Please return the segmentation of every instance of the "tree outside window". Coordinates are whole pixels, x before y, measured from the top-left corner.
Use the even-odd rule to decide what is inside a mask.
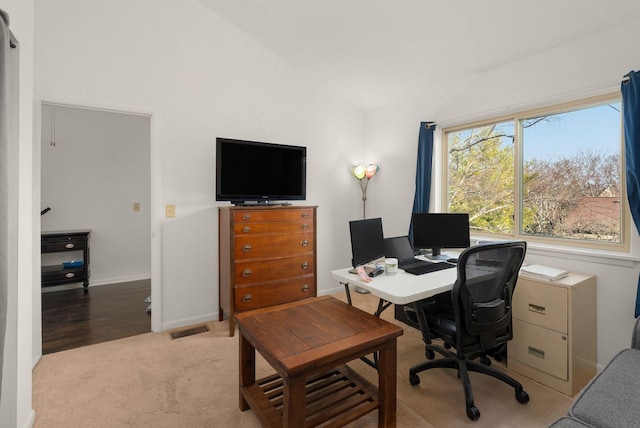
[[[533,114],[517,115],[512,119],[444,132],[448,156],[448,211],[453,212],[469,212],[472,233],[491,234],[581,242],[621,244],[624,239],[621,232],[624,228],[620,196],[623,192],[621,180],[621,116],[619,99],[610,99],[558,111],[551,109]]]

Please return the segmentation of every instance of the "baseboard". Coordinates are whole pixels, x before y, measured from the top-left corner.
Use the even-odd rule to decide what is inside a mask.
[[[161,331],[164,331],[183,327],[198,324],[205,323],[218,320],[218,312],[212,313],[189,318],[163,323],[161,327]]]

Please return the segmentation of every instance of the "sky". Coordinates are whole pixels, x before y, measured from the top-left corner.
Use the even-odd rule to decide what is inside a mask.
[[[524,138],[524,157],[525,161],[535,158],[552,160],[568,154],[575,153],[580,149],[586,150],[591,149],[599,151],[604,150],[608,153],[615,154],[620,153],[621,135],[620,101],[587,109],[555,115],[546,120],[542,121],[531,127],[525,129]]]

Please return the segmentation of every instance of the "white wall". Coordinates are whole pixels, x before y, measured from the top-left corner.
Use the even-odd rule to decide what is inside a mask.
[[[31,425],[35,416],[32,410],[31,397],[32,341],[32,287],[34,268],[34,248],[36,240],[33,230],[37,226],[33,215],[34,203],[32,187],[33,177],[33,0],[3,0],[0,5],[10,16],[10,28],[20,43],[19,64],[19,103],[18,114],[18,146],[11,154],[10,164],[17,169],[17,218],[10,218],[10,229],[17,234],[17,253],[14,259],[17,271],[17,281],[9,283],[8,304],[10,313],[3,361],[2,396],[0,403],[0,425],[10,427],[27,427]]]
[[[361,159],[364,130],[364,113],[300,79],[297,72],[265,48],[231,26],[197,1],[143,0],[135,1],[87,2],[80,0],[37,0],[35,25],[36,55],[35,90],[37,97],[52,102],[148,112],[152,117],[152,171],[161,171],[152,186],[160,186],[158,203],[152,207],[152,218],[161,223],[161,287],[153,289],[154,300],[162,298],[160,328],[165,328],[188,324],[200,318],[216,318],[218,310],[217,287],[217,228],[215,194],[215,137],[220,136],[308,146],[307,205],[318,205],[318,288],[321,293],[340,288],[329,278],[329,272],[349,262],[348,220],[360,216],[359,188],[348,172],[350,166]],[[176,219],[163,219],[165,204],[176,204]],[[197,269],[192,265],[184,266],[191,261],[199,261]],[[158,165],[153,165],[154,153],[158,153]]]
[[[397,184],[414,179],[418,130],[419,121],[436,121],[439,129],[456,124],[599,94],[618,91],[622,76],[630,70],[640,68],[640,58],[629,50],[628,42],[640,36],[640,21],[636,19],[625,24],[485,72],[468,81],[457,82],[442,88],[436,93],[423,95],[399,104],[383,108],[369,113],[366,119],[366,141],[374,146],[370,150],[380,155],[381,170],[380,179],[371,189],[371,214],[384,217],[385,233],[398,234],[407,232],[413,200],[413,187],[407,189]],[[635,297],[639,266],[637,262],[640,254],[636,249],[633,255],[602,257],[554,251],[532,245],[528,251],[527,262],[544,264],[596,274],[598,278],[597,305],[598,364],[606,364],[617,351],[629,345],[633,322]],[[441,153],[440,138],[436,140],[437,162]],[[639,240],[634,232],[634,243]]]
[[[90,244],[90,285],[96,285],[137,280],[150,277],[151,268],[150,183],[150,119],[146,116],[64,106],[43,105],[41,124],[41,208],[50,207],[50,211],[41,217],[41,227],[43,231],[91,229]],[[46,254],[46,263],[52,264],[70,260],[81,255],[71,253],[63,254]],[[140,211],[133,211],[134,202],[140,203]]]

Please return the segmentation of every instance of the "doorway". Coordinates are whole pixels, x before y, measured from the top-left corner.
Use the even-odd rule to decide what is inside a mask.
[[[49,103],[43,102],[41,114],[41,180],[41,231],[90,230],[89,292],[75,301],[81,308],[83,304],[100,305],[98,297],[111,289],[117,294],[147,287],[150,291],[151,265],[151,117],[148,115]],[[73,293],[83,288],[81,283],[42,288],[43,297],[49,293]],[[42,264],[72,262],[73,253],[56,255],[58,260],[45,259],[50,254],[42,255]],[[127,305],[134,311],[140,304],[151,331],[151,316],[145,311],[150,304],[144,300]],[[140,333],[140,326],[131,329],[131,335]],[[88,326],[98,327],[100,322],[87,322]],[[105,306],[99,313],[108,313],[109,309]],[[48,326],[43,324],[43,339]]]

